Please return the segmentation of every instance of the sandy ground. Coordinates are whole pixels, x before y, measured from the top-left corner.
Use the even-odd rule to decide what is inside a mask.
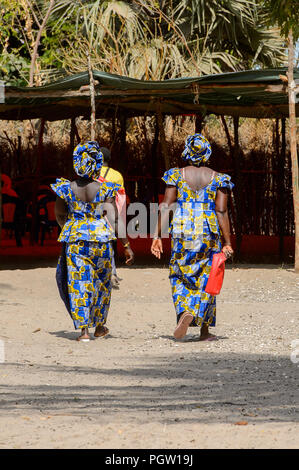
[[[120,290],[113,291],[108,324],[111,333],[103,339],[94,339],[86,344],[74,341],[77,335],[58,295],[55,280],[55,268],[0,270],[1,346],[5,356],[0,368],[0,448],[19,449],[64,449],[68,448],[85,449],[252,449],[299,448],[298,407],[299,337],[298,324],[299,277],[291,269],[272,266],[229,266],[226,272],[223,289],[217,300],[217,326],[213,330],[221,339],[208,343],[197,342],[198,328],[191,328],[183,341],[175,341],[172,336],[175,322],[167,269],[151,267],[119,268],[118,273],[123,278]],[[298,339],[297,347],[291,342]]]

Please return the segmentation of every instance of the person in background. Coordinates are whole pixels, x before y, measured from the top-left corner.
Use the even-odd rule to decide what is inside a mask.
[[[122,174],[118,171],[108,166],[111,159],[111,153],[109,149],[105,147],[101,147],[100,150],[103,155],[103,167],[102,165],[99,181],[106,181],[120,185],[120,187],[116,196],[116,202],[118,211],[120,216],[121,216],[126,207],[126,196],[124,186],[124,180]],[[119,281],[121,280],[117,275],[115,259],[115,255],[117,251],[117,244],[114,240],[113,245],[113,249],[114,251],[112,261],[112,287],[115,289],[119,289]]]
[[[222,250],[229,258],[233,253],[230,236],[230,227],[227,206],[228,195],[233,186],[228,175],[219,173],[205,166],[211,154],[211,146],[205,137],[200,134],[194,134],[186,139],[185,148],[182,155],[183,159],[188,165],[183,168],[173,168],[165,172],[162,179],[166,184],[164,199],[160,207],[157,229],[151,247],[152,254],[160,259],[163,248],[161,236],[165,223],[168,219],[169,215],[168,209],[176,203],[170,231],[171,235],[171,243],[170,278],[173,300],[177,316],[177,326],[174,332],[174,337],[179,340],[185,336],[189,326],[195,326],[200,327],[200,341],[209,341],[218,339],[208,331],[210,326],[215,326],[216,320],[216,297],[205,292],[205,290],[212,264],[213,255]],[[223,248],[221,242],[223,236]]]
[[[10,177],[2,172],[1,176],[2,208],[2,228],[9,228],[13,230],[17,246],[22,247],[22,232],[25,225],[25,203],[19,196],[12,186],[12,181]]]
[[[91,141],[77,145],[74,151],[73,158],[74,168],[79,178],[71,182],[63,178],[58,179],[51,187],[57,195],[55,210],[57,221],[62,230],[58,240],[63,242],[63,250],[58,263],[56,278],[60,294],[73,320],[75,329],[80,329],[81,333],[77,340],[82,341],[90,341],[88,327],[95,327],[94,337],[104,337],[109,331],[106,325],[111,296],[112,255],[113,257],[112,240],[116,239],[118,224],[115,197],[120,186],[109,182],[99,182],[95,181],[100,175],[103,162],[103,155],[97,142]],[[126,236],[120,239],[123,245],[127,265],[133,264],[134,256]]]

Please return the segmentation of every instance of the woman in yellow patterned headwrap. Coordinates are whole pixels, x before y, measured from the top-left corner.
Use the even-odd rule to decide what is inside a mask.
[[[57,196],[55,212],[57,220],[62,229],[59,239],[63,244],[62,254],[58,264],[56,276],[57,282],[61,296],[64,301],[74,323],[74,328],[82,330],[78,340],[89,341],[90,337],[88,327],[95,327],[94,337],[105,336],[109,331],[105,325],[111,298],[111,278],[112,270],[111,261],[113,252],[111,243],[116,237],[117,220],[113,220],[113,216],[118,217],[114,198],[120,186],[114,183],[94,181],[99,177],[103,161],[103,157],[98,143],[93,141],[76,146],[73,157],[74,168],[79,178],[72,182],[63,178],[57,179],[56,183],[51,185]],[[134,256],[124,232],[124,238],[119,238],[123,244],[126,264],[132,264]],[[110,223],[106,219],[110,217]]]
[[[213,255],[222,250],[228,257],[232,255],[233,251],[231,246],[229,222],[227,208],[228,193],[233,187],[229,175],[218,173],[203,165],[208,161],[211,154],[211,146],[205,137],[200,134],[194,134],[186,139],[185,148],[182,155],[183,159],[188,165],[183,168],[173,168],[166,172],[162,178],[166,185],[164,199],[160,207],[159,219],[156,234],[152,242],[151,253],[159,259],[163,250],[161,235],[163,231],[163,219],[168,220],[170,207],[175,203],[174,214],[170,230],[172,250],[170,264],[170,277],[173,299],[177,315],[177,326],[174,332],[174,338],[179,339],[184,338],[189,326],[197,326],[201,328],[200,340],[210,341],[217,338],[209,332],[209,326],[215,326],[216,318],[216,297],[204,292],[211,268]],[[224,241],[223,249],[221,245],[221,235]]]

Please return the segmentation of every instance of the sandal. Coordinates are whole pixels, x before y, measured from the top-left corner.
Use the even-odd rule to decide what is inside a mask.
[[[187,313],[182,315],[176,328],[174,332],[174,337],[177,339],[182,339],[186,334],[189,326],[193,319],[194,318],[192,314]]]
[[[101,333],[97,333],[97,330],[98,326],[96,329],[94,333],[94,336],[97,337],[102,337],[106,336],[109,332],[109,329],[105,326],[101,326],[102,331]]]

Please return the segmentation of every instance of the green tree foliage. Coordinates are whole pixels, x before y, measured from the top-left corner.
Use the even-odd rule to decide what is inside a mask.
[[[293,37],[295,41],[299,39],[299,0],[261,0],[268,12],[269,18],[269,22],[273,24],[277,24],[281,31],[282,35],[287,37],[290,30],[292,29]]]
[[[284,43],[279,34],[279,29],[268,28],[265,8],[256,0],[162,0],[158,1],[140,0],[123,1],[115,0],[84,2],[80,3],[67,0],[59,0],[54,11],[63,19],[76,10],[79,38],[79,48],[71,50],[71,46],[65,52],[65,64],[67,69],[74,71],[86,69],[84,51],[89,47],[95,68],[143,79],[162,79],[190,75],[197,75],[245,69],[255,67],[271,67],[281,65],[284,60]],[[74,54],[78,60],[72,61]]]
[[[0,3],[0,9],[1,13],[0,20],[0,79],[5,80],[9,84],[26,86],[28,83],[31,58],[37,34],[43,19],[48,2],[44,0],[2,0]],[[65,39],[75,39],[76,30],[74,21],[66,22],[57,27],[57,22],[54,18],[50,17],[46,27],[43,31],[38,50],[37,79],[35,84],[41,84],[46,81],[61,73],[63,65],[61,58],[61,49],[66,46]]]
[[[263,2],[255,0],[95,0],[57,0],[41,37],[35,69],[35,84],[41,84],[59,77],[63,73],[79,72],[87,69],[86,50],[90,51],[93,67],[106,71],[143,79],[160,80],[167,78],[214,73],[246,69],[254,67],[269,67],[281,65],[285,59],[284,54],[284,40],[280,37],[278,28],[269,27],[267,11]],[[28,81],[29,71],[35,39],[49,2],[45,0],[1,0],[0,5],[2,13],[0,20],[0,78],[10,83],[26,85]]]

